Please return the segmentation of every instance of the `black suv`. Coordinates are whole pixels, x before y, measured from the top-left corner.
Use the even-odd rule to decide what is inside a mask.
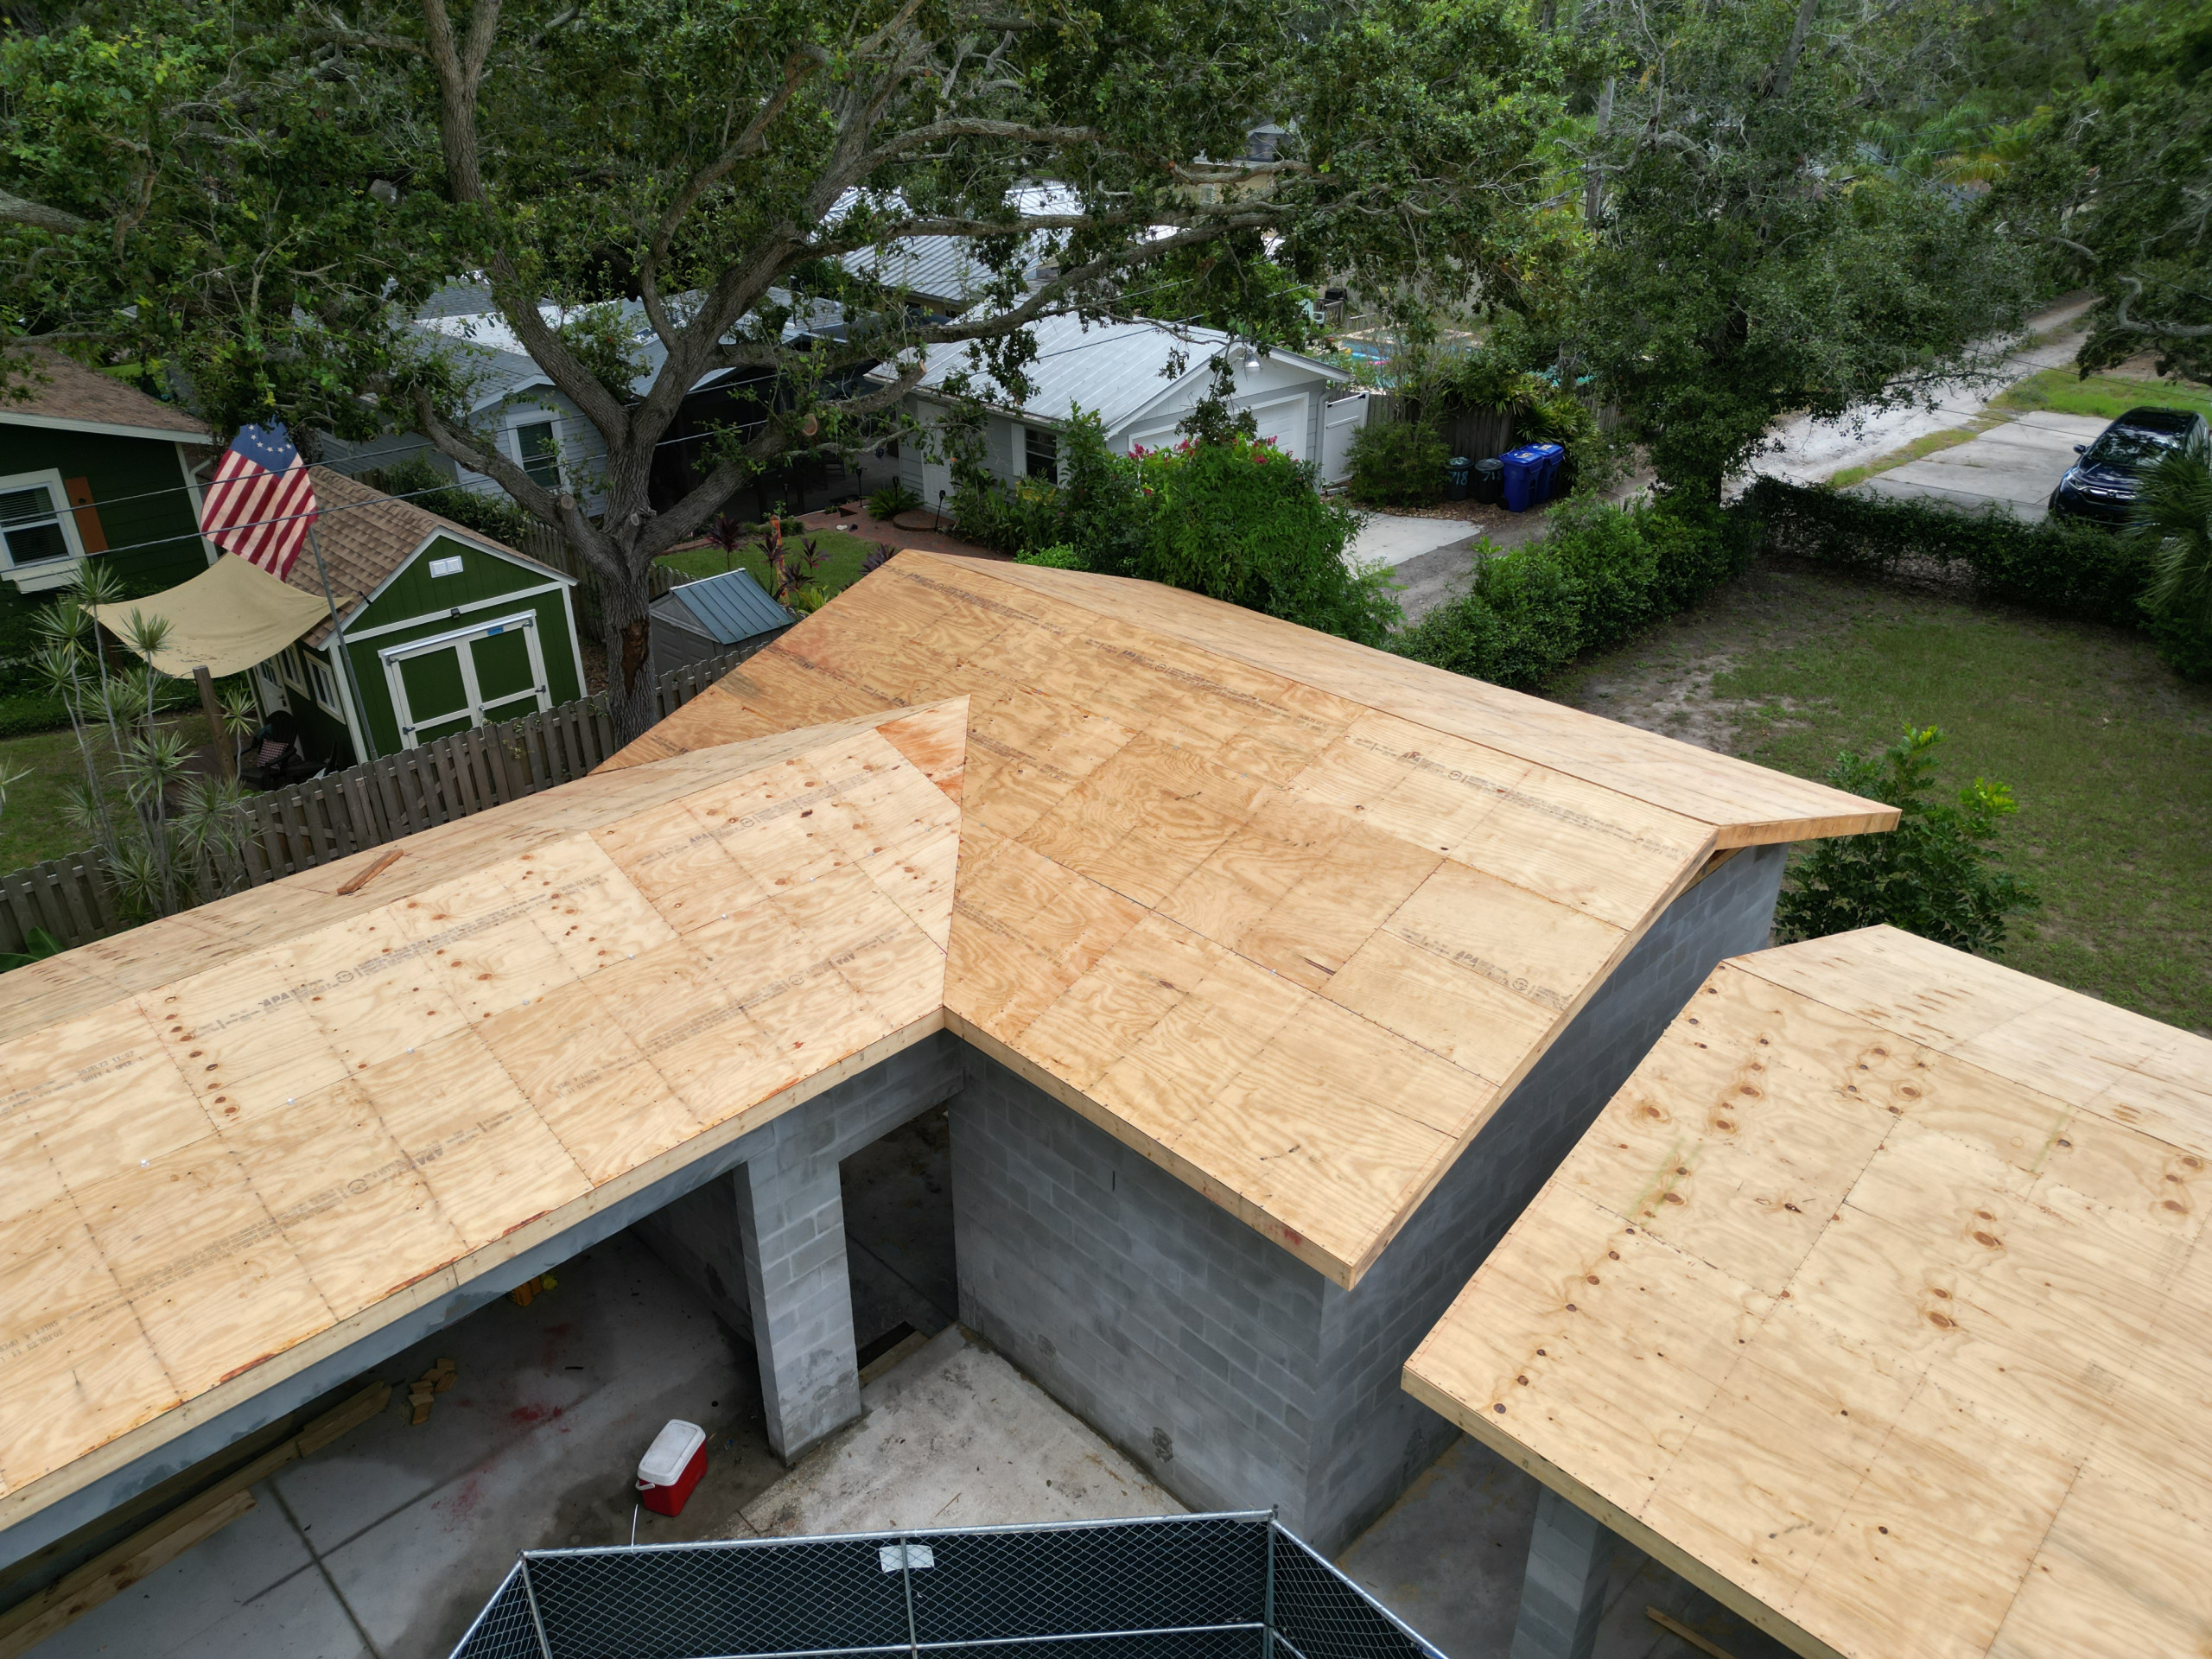
[[[2068,470],[2048,501],[2050,513],[2113,524],[2126,524],[2134,507],[2139,474],[2171,450],[2188,445],[2206,433],[2205,418],[2185,410],[2139,406],[2123,414],[2090,444],[2075,446],[2081,460]]]

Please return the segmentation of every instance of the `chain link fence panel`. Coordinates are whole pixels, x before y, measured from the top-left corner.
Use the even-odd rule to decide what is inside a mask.
[[[1443,1659],[1440,1654],[1265,1513],[633,1548],[527,1552],[460,1644],[453,1659],[832,1659],[833,1655],[947,1659]]]

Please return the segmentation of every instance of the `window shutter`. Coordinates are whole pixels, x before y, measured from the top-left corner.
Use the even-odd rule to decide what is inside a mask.
[[[96,507],[92,505],[94,497],[87,478],[79,477],[64,480],[65,490],[72,507],[79,540],[85,554],[105,552],[108,547]]]

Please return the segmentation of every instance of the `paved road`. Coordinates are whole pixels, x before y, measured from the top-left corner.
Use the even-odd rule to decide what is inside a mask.
[[[1876,475],[1856,487],[1863,493],[1897,499],[1928,499],[1967,510],[2003,507],[2024,522],[2037,522],[2046,516],[2048,497],[2066,468],[2075,461],[2076,447],[2091,442],[2108,424],[2104,419],[2037,411],[2026,413],[1967,442]]]
[[[1820,483],[1848,468],[1867,465],[1928,435],[1964,427],[1986,413],[1990,401],[2008,386],[2039,370],[2070,365],[2081,341],[2078,322],[2094,302],[2087,297],[2067,301],[2030,319],[2029,330],[2040,341],[2012,355],[1994,375],[1973,381],[1955,381],[1938,389],[1933,403],[1871,412],[1840,422],[1819,422],[1800,416],[1779,423],[1774,432],[1775,446],[1755,464],[1755,472],[1798,483]],[[2037,500],[2056,482],[2054,473]]]

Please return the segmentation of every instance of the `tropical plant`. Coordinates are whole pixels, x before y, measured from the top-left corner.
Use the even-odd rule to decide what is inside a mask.
[[[901,513],[917,509],[925,505],[922,497],[900,479],[868,495],[867,505],[870,515],[878,521],[887,523]]]
[[[2192,680],[2212,678],[2212,447],[2201,434],[2185,447],[2167,453],[2141,475],[2130,534],[2152,546],[2152,582],[2141,600],[2148,626],[2163,658]]]
[[[1932,726],[1906,729],[1898,741],[1875,755],[1843,751],[1825,774],[1827,782],[1845,791],[1898,807],[1901,819],[1893,831],[1827,839],[1795,861],[1776,912],[1776,937],[1784,944],[1884,923],[1967,951],[2001,954],[2009,916],[2040,904],[2030,885],[1994,868],[2001,857],[1995,842],[2003,820],[2018,810],[2008,787],[1978,778],[1957,792],[1955,804],[1936,798],[1934,753],[1943,734]]]
[[[753,538],[753,527],[727,514],[719,514],[706,526],[703,534],[708,543],[724,552],[726,572],[734,569],[736,551]]]
[[[4,972],[60,955],[65,948],[61,942],[45,928],[34,926],[25,934],[26,950],[20,952],[0,952],[0,972]]]
[[[68,711],[84,778],[72,787],[65,813],[73,828],[92,841],[125,910],[145,915],[168,915],[230,891],[243,878],[241,790],[237,783],[208,777],[192,767],[194,746],[178,722],[162,719],[183,685],[152,664],[168,642],[168,622],[130,610],[114,631],[136,660],[128,666],[111,667],[99,647],[92,607],[111,601],[114,578],[103,560],[82,563],[72,588],[41,614],[41,672]],[[236,728],[210,734],[217,743],[236,741]]]

